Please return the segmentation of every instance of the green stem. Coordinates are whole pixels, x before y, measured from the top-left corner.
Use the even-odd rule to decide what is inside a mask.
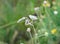
[[[5,28],[11,25],[16,24],[16,21],[9,23],[2,26],[0,26],[0,29]]]

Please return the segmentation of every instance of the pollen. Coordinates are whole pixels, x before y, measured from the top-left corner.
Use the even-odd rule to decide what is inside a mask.
[[[52,29],[51,32],[53,34],[54,34],[58,31],[56,29]]]
[[[46,1],[44,1],[43,6],[46,7],[50,7],[50,3]]]

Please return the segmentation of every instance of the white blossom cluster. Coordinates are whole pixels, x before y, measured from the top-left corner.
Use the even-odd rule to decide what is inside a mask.
[[[32,24],[31,20],[34,21],[38,19],[37,16],[34,16],[34,15],[29,15],[28,17],[23,17],[18,20],[17,23],[20,23],[21,21],[25,20],[25,25],[31,25],[32,26],[33,24]],[[30,28],[27,28],[27,32],[30,32],[31,30]],[[28,17],[30,17],[28,18]],[[30,18],[30,19],[29,19]]]

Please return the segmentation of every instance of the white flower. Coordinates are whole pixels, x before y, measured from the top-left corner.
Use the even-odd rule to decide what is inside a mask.
[[[27,28],[27,32],[30,32],[32,30],[29,28]]]
[[[38,36],[37,32],[35,35],[36,36]]]
[[[39,10],[39,7],[37,7],[33,9],[36,11]]]
[[[32,20],[37,20],[38,18],[37,17],[33,15],[29,15],[29,18]]]
[[[54,13],[56,16],[58,13],[58,11],[55,10]]]
[[[28,25],[30,22],[30,20],[28,19],[25,20],[25,25]]]
[[[45,0],[44,1],[43,3],[46,4],[48,2]]]
[[[48,36],[48,32],[45,32],[44,35],[47,36]]]
[[[40,31],[42,30],[38,30],[38,33],[42,32]]]
[[[25,21],[25,25],[32,25],[32,22],[31,24],[30,19],[26,19]]]
[[[19,44],[23,44],[25,43],[21,43]]]
[[[18,23],[22,21],[23,19],[24,21],[26,17],[24,17],[20,18],[17,22]]]

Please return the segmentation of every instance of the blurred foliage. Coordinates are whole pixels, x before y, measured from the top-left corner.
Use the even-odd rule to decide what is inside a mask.
[[[59,14],[60,10],[60,0],[0,0],[0,41],[3,41],[1,42],[0,43],[1,44],[5,44],[5,41],[7,44],[7,42],[11,44],[13,44],[13,43],[10,42],[14,42],[12,40],[16,30],[18,32],[20,36],[19,37],[21,37],[21,41],[20,38],[18,38],[19,40],[16,41],[18,42],[14,44],[21,44],[25,43],[26,44],[58,44],[60,41],[60,34],[59,36],[60,32],[60,12]],[[39,19],[35,22],[36,21],[33,22],[34,26],[32,27],[33,26],[25,26],[24,22],[25,24],[25,21],[23,21],[19,23],[17,23],[18,19],[22,18],[23,17],[29,17],[27,16],[31,14],[32,16],[35,12],[36,13],[38,18]],[[31,27],[32,31],[32,33],[33,37],[30,36],[32,35],[28,35],[31,33],[26,32],[26,29],[29,27]],[[40,7],[38,8],[40,9],[35,11],[34,8],[36,7]],[[31,39],[26,41],[25,39],[29,39],[29,38]],[[32,30],[37,29],[34,31]],[[48,2],[43,2],[46,1]]]

